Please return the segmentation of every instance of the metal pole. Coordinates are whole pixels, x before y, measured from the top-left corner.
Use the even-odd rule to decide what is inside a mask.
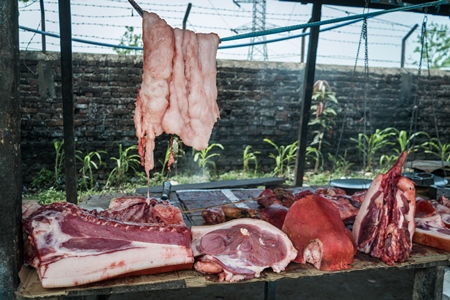
[[[415,30],[418,26],[418,24],[415,24],[412,28],[405,36],[402,40],[401,58],[401,68],[404,68],[405,58],[405,47],[406,41],[408,38]]]
[[[66,200],[71,203],[77,204],[76,158],[75,153],[74,130],[74,110],[73,87],[72,57],[71,26],[71,17],[70,0],[59,0],[60,41],[61,63],[61,82],[62,90],[63,112],[63,122],[65,162],[65,178]]]
[[[45,19],[45,15],[44,0],[40,0],[41,21],[41,27],[42,31],[46,32]],[[46,53],[46,37],[45,35],[41,35],[42,47],[42,52]]]
[[[18,273],[23,262],[21,218],[22,188],[20,133],[20,124],[21,120],[19,90],[19,41],[18,18],[18,0],[5,0],[0,2],[0,55],[0,167],[0,227],[3,231],[0,235],[0,299],[16,299],[15,293],[19,284]]]
[[[299,129],[298,144],[299,148],[297,153],[296,162],[295,186],[302,186],[305,167],[305,161],[308,126],[310,114],[311,101],[313,90],[315,71],[316,59],[320,26],[315,26],[310,29],[309,45],[308,48],[307,61],[305,67],[305,76],[303,84],[303,96],[301,100],[300,122]],[[315,1],[313,5],[312,14],[312,22],[320,21],[321,13],[322,1]]]
[[[193,4],[189,3],[188,4],[183,20],[183,22],[182,29],[185,30],[186,28],[186,24],[188,19],[188,15],[189,16],[192,5]]]
[[[305,49],[305,40],[306,36],[302,36],[301,43],[301,61],[299,62],[304,63]],[[303,28],[302,31],[302,33],[305,33],[307,29],[308,28]],[[309,23],[313,20],[311,19],[307,22]]]

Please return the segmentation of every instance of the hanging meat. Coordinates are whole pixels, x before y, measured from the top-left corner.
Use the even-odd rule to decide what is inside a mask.
[[[412,241],[415,228],[415,223],[414,218],[416,207],[415,187],[413,182],[409,179],[401,175],[402,168],[407,156],[406,150],[399,157],[397,161],[387,173],[378,175],[374,180],[370,186],[354,222],[353,229],[353,236],[359,251],[369,254],[374,257],[381,258],[387,265],[392,265],[396,262],[402,262],[407,260],[412,250]]]
[[[154,166],[153,152],[155,147],[155,138],[164,132],[170,134],[178,135],[185,144],[199,150],[206,149],[214,125],[219,116],[219,112],[216,100],[217,96],[216,77],[216,55],[220,38],[215,34],[197,34],[188,30],[174,29],[156,14],[143,11],[143,30],[144,58],[142,84],[137,97],[134,120],[138,142],[138,150],[147,175]]]

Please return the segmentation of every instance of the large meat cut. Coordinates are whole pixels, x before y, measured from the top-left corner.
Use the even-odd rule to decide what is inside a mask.
[[[296,201],[288,210],[282,229],[291,240],[298,252],[297,256],[294,261],[301,263],[311,263],[318,269],[331,271],[351,268],[356,251],[356,247],[350,231],[346,228],[340,217],[338,209],[328,200],[318,195],[310,195]]]
[[[261,220],[244,218],[230,221],[220,224],[205,226],[194,226],[191,228],[192,234],[192,247],[193,253],[197,260],[194,266],[196,270],[202,273],[219,275],[219,281],[227,281],[231,282],[258,277],[263,270],[270,267],[276,272],[283,271],[288,264],[296,257],[297,252],[288,237],[282,231],[270,224]]]
[[[61,202],[48,205],[44,205],[22,219],[26,236],[25,245],[26,261],[37,270],[38,275],[44,288],[64,287],[75,286],[121,276],[140,274],[150,274],[182,269],[191,269],[194,260],[190,246],[191,240],[189,228],[183,225],[168,225],[125,222],[101,216],[95,210],[91,212],[71,203]]]
[[[395,163],[387,173],[378,175],[371,184],[369,188],[355,220],[353,227],[353,236],[359,251],[369,254],[374,257],[381,258],[387,265],[393,265],[395,261],[402,262],[408,259],[412,249],[413,236],[415,229],[415,222],[414,218],[416,207],[416,202],[415,187],[413,182],[407,178],[401,175],[402,168],[407,156],[407,152],[403,152]]]
[[[208,145],[209,138],[214,124],[219,117],[219,112],[216,100],[217,96],[216,77],[216,55],[220,38],[215,34],[197,34],[188,30],[174,29],[156,14],[144,11],[143,18],[143,29],[144,59],[142,84],[137,97],[134,120],[138,142],[138,150],[147,175],[154,166],[153,152],[155,147],[155,138],[164,132],[178,135],[185,144],[199,150],[205,149]]]

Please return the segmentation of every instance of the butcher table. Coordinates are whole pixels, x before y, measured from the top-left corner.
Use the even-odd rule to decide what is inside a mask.
[[[331,276],[354,273],[352,272],[367,272],[377,270],[413,270],[414,274],[413,291],[412,290],[413,299],[442,299],[444,275],[444,269],[449,263],[450,253],[445,251],[420,245],[415,243],[410,257],[405,263],[396,263],[394,267],[388,266],[380,260],[358,252],[355,257],[352,269],[331,272],[318,270],[308,264],[304,265],[295,263],[291,263],[284,272],[278,273],[267,270],[262,273],[260,278],[234,283],[218,283],[214,277],[205,276],[194,270],[186,270],[154,275],[146,275],[116,279],[76,287],[48,289],[42,288],[36,272],[34,269],[23,266],[20,274],[21,282],[17,292],[19,299],[41,298],[82,299],[87,297],[101,299],[107,299],[109,295],[121,293],[129,293],[149,291],[183,289],[207,287],[215,285],[229,285],[231,289],[237,284],[264,283],[264,299],[275,299],[277,282],[284,279],[298,280],[323,276]],[[171,192],[169,198],[170,203],[181,208],[188,226],[204,224],[201,215],[202,208],[217,205],[229,204],[244,207],[255,208],[258,204],[251,198],[255,198],[261,193],[262,189],[256,188],[252,189],[226,189],[204,190],[179,190]],[[84,200],[80,205],[84,207],[107,207],[112,195],[99,196]],[[159,198],[159,194],[153,193],[152,197]]]

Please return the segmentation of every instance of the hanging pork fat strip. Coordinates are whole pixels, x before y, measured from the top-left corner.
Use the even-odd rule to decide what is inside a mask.
[[[220,39],[216,34],[197,34],[188,30],[174,29],[154,13],[144,12],[143,19],[144,63],[144,72],[142,85],[136,103],[135,121],[136,133],[139,140],[139,150],[147,175],[154,166],[153,152],[155,145],[154,138],[164,132],[178,135],[185,144],[199,150],[206,149],[215,122],[219,117],[219,112],[216,100],[217,96],[216,79],[216,58],[217,50]]]

